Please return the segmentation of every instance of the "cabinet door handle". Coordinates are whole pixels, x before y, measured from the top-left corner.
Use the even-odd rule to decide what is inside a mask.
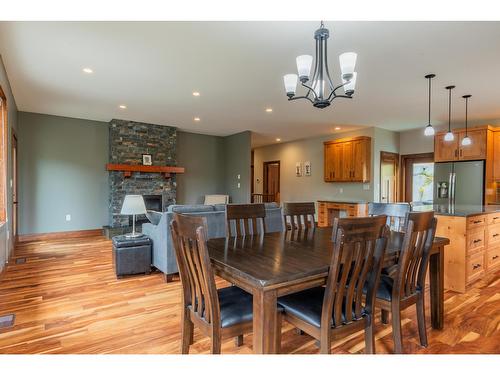
[[[493,220],[497,220],[500,219],[500,217],[494,217]]]
[[[473,267],[473,269],[476,269],[481,267],[481,264],[474,264]]]
[[[455,149],[454,154],[456,158],[458,156],[457,153],[458,150]]]
[[[492,260],[494,260],[498,258],[500,256],[496,255],[492,257]]]
[[[482,222],[482,220],[477,220],[472,222],[475,224],[478,224]]]
[[[477,239],[472,241],[474,242],[472,243],[477,243],[481,242],[481,239]]]
[[[459,154],[461,157],[462,155],[462,149],[460,149]]]
[[[492,237],[496,237],[500,235],[500,234],[496,233],[495,235],[494,233]]]

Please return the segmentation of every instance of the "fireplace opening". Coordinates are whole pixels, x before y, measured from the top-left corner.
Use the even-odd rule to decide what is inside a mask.
[[[163,199],[162,195],[143,195],[144,202],[146,207],[146,210],[151,210],[159,212],[163,212]],[[147,215],[137,215],[136,218],[136,225],[145,223],[149,222],[149,221],[146,216]],[[132,223],[132,216],[130,216],[129,220],[129,224],[131,227]]]

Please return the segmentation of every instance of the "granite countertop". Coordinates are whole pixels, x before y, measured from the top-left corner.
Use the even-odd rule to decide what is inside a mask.
[[[500,212],[500,205],[456,205],[452,206],[448,205],[424,205],[420,206],[413,207],[413,211],[427,211],[434,210],[437,215],[452,216],[466,217],[479,215],[483,214],[488,213]]]
[[[347,199],[339,198],[337,199],[319,199],[318,202],[340,203],[355,204],[364,204],[368,203],[368,202],[364,200],[354,199]]]

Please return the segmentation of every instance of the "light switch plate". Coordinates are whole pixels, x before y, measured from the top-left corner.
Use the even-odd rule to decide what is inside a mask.
[[[363,184],[363,190],[370,190],[370,184]]]
[[[71,221],[71,215],[70,214],[66,214],[65,218],[67,222],[68,221]]]
[[[237,185],[238,190],[239,189],[241,184],[239,182]]]

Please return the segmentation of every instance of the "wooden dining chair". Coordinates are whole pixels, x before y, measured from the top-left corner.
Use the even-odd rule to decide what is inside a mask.
[[[230,204],[226,206],[226,214],[227,232],[228,236],[237,236],[257,234],[266,232],[265,221],[265,216],[266,216],[264,204]],[[233,226],[235,230],[232,230]]]
[[[412,305],[416,304],[418,328],[421,346],[427,347],[427,339],[425,317],[425,279],[428,266],[430,253],[435,235],[437,220],[434,216],[434,212],[430,212],[412,212],[408,214],[408,222],[402,243],[396,270],[392,277],[382,274],[376,295],[376,306],[382,309],[382,321],[386,324],[388,312],[391,311],[394,348],[394,353],[403,353],[401,322],[401,311]]]
[[[252,295],[235,286],[228,287],[217,290],[206,243],[207,223],[205,217],[201,217],[179,214],[175,214],[171,226],[171,232],[183,291],[182,318],[182,340],[181,351],[183,355],[189,353],[189,347],[193,341],[193,329],[195,324],[203,334],[211,338],[211,353],[218,354],[221,350],[221,340],[227,337],[237,337],[236,344],[242,344],[242,335],[252,331],[253,311],[253,299]]]
[[[371,202],[368,206],[368,215],[371,216],[382,215],[386,215],[388,219],[387,223],[391,230],[398,231],[404,231],[406,223],[406,215],[410,212],[411,208],[409,203],[401,202],[403,203],[377,203]]]
[[[278,303],[284,310],[283,318],[297,328],[320,341],[320,351],[324,354],[330,353],[332,340],[361,330],[365,330],[365,353],[375,353],[373,312],[374,314],[375,293],[380,275],[380,271],[389,233],[385,216],[372,217],[335,219],[333,229],[336,234],[327,280],[325,287],[317,287],[278,298]],[[365,284],[368,292],[365,299],[363,296],[363,288]]]
[[[284,202],[283,205],[283,212],[284,222],[287,229],[291,229],[293,230],[297,229],[301,230],[307,228],[315,228],[315,206],[314,202],[302,202],[298,203],[294,202]]]

